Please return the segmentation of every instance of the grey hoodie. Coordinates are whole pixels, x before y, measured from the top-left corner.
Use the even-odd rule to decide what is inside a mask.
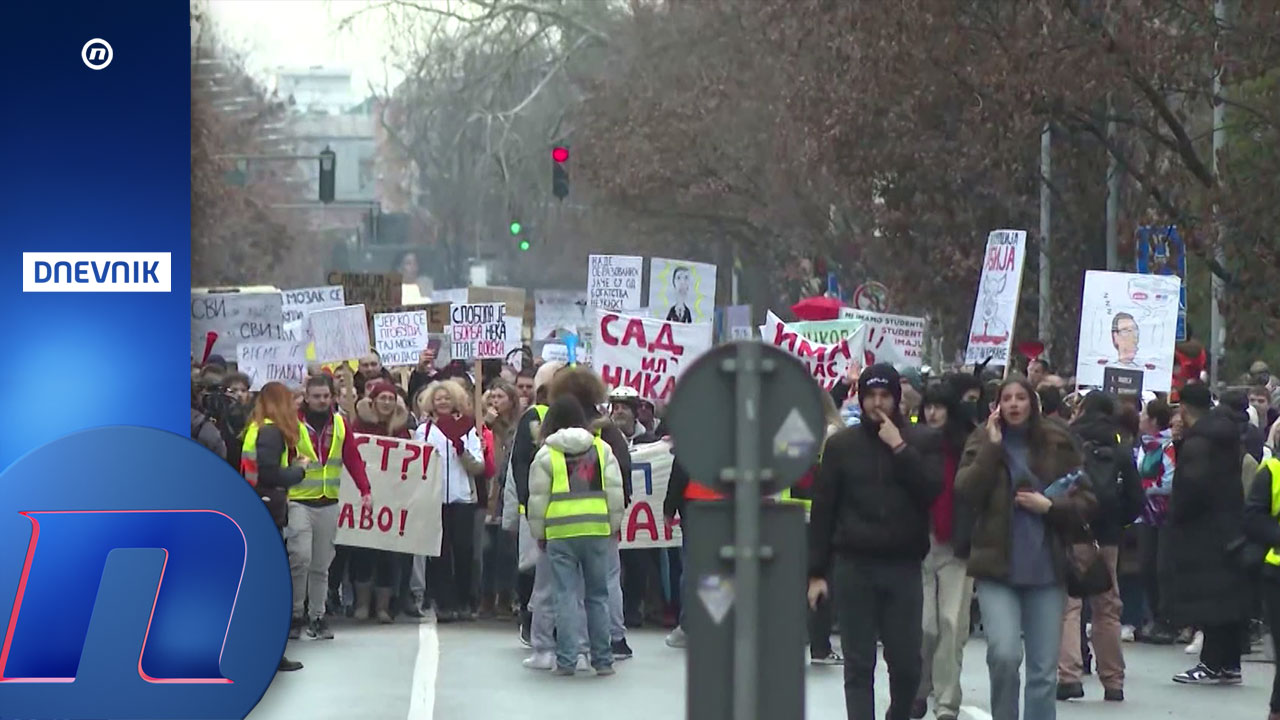
[[[564,452],[567,460],[572,461],[590,452],[594,462],[594,433],[582,428],[567,428],[550,435],[534,457],[529,476],[529,500],[527,508],[527,516],[532,536],[540,540],[545,538],[545,520],[551,497],[552,472],[551,467],[551,448]],[[605,471],[602,480],[609,511],[611,529],[614,534],[620,531],[625,504],[622,476],[617,458],[606,442],[605,447]]]

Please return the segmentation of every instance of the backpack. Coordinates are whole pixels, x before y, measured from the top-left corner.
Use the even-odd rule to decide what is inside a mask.
[[[1102,444],[1092,441],[1084,441],[1083,446],[1083,468],[1093,487],[1100,511],[1114,513],[1119,506],[1121,494],[1121,482],[1116,447]]]

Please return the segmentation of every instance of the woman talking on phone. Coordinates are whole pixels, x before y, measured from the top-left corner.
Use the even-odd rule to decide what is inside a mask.
[[[1057,667],[1066,599],[1067,549],[1076,540],[1097,504],[1087,479],[1079,471],[1083,457],[1065,424],[1041,416],[1035,390],[1022,378],[1006,380],[999,388],[998,400],[985,425],[975,430],[968,440],[955,478],[955,489],[976,513],[967,572],[974,578],[987,636],[992,716],[995,720],[1019,719],[1019,672],[1025,649],[1027,672],[1023,717],[1029,720],[1053,720],[1056,716]]]

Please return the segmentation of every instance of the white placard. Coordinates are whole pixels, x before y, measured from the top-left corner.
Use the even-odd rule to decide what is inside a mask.
[[[288,340],[305,341],[310,339],[302,336],[306,328],[305,319],[310,312],[317,310],[343,307],[345,303],[343,286],[323,286],[281,291],[284,331]]]
[[[649,305],[651,317],[676,322],[713,322],[715,314],[715,294],[717,269],[715,265],[655,257],[651,259]]]
[[[671,444],[666,442],[634,446],[631,451],[632,471],[632,487],[631,504],[625,509],[619,547],[624,550],[649,548],[680,547],[682,538],[679,520],[669,525],[663,516],[663,503],[665,499],[673,461]]]
[[[507,331],[505,303],[493,303],[453,304],[450,311],[451,322],[450,329],[452,356],[455,360],[504,359],[507,351]]]
[[[1017,313],[1021,281],[1025,260],[1026,232],[1021,230],[997,230],[990,233],[985,250],[981,278],[970,330],[965,358],[965,364],[981,363],[990,358],[993,366],[1005,366],[1009,364]]]
[[[261,343],[240,343],[237,349],[237,365],[239,372],[246,374],[251,379],[250,390],[259,391],[268,382],[281,382],[293,389],[301,388],[306,376],[306,343],[289,341]]]
[[[315,350],[315,362],[328,363],[358,359],[368,353],[370,348],[369,341],[368,321],[363,304],[315,311],[309,314],[310,335],[313,339]]]
[[[1078,385],[1116,390],[1105,381],[1108,371],[1115,377],[1142,375],[1141,386],[1130,389],[1137,391],[1169,392],[1171,387],[1180,300],[1181,281],[1177,276],[1091,271],[1085,274],[1076,375]]]
[[[846,307],[841,310],[841,318],[857,320],[865,329],[864,350],[875,356],[875,362],[891,363],[900,369],[905,366],[920,368],[923,364],[927,323],[925,318],[878,313]]]
[[[371,488],[372,508],[367,512],[363,510],[358,488],[344,465],[339,487],[339,514],[336,544],[372,548],[414,555],[439,556],[442,534],[441,514],[442,484],[441,475],[442,463],[429,445],[406,439],[355,434],[353,438],[363,460]]]
[[[533,340],[547,340],[557,331],[566,329],[577,333],[582,328],[590,325],[593,319],[587,293],[582,291],[560,290],[534,290],[535,314],[533,336]]]
[[[596,310],[596,330],[591,359],[593,368],[600,372],[609,388],[628,386],[636,390],[642,398],[657,402],[669,401],[677,379],[700,356],[712,347],[713,329],[710,323],[685,324]]]
[[[283,328],[282,295],[277,292],[231,293],[191,293],[191,351],[197,362],[203,357],[208,332],[216,332],[218,336],[211,353],[228,359],[235,356],[237,345],[242,342],[264,342],[285,340]]]
[[[640,308],[641,298],[641,285],[643,270],[643,258],[638,256],[608,255],[589,255],[589,266],[587,292],[589,301],[592,308],[616,311],[635,311]]]
[[[800,330],[784,322],[769,310],[764,325],[760,327],[762,342],[781,348],[804,362],[811,376],[826,389],[832,389],[841,378],[847,377],[851,363],[858,367],[864,367],[863,347],[866,327],[862,325],[850,329],[850,333],[829,345],[809,340]]]
[[[379,313],[374,315],[374,326],[375,344],[383,365],[389,367],[417,366],[422,350],[426,348],[428,341],[428,320],[426,311],[409,311],[396,313]]]
[[[541,354],[542,360],[546,362],[557,362],[568,363],[569,358],[568,353],[568,348],[565,344],[559,343],[547,343],[542,347]]]

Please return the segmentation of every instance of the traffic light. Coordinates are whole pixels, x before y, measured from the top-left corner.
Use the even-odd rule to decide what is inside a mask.
[[[319,200],[323,203],[332,203],[335,198],[335,168],[336,154],[328,146],[319,153]]]
[[[510,224],[509,229],[512,237],[518,239],[518,246],[521,251],[528,251],[530,248],[530,243],[527,237],[522,237],[521,234],[523,230],[522,224],[518,221],[513,220]]]
[[[569,157],[569,148],[565,146],[557,146],[552,148],[553,172],[552,179],[554,196],[562,201],[569,193],[569,174],[567,164]]]

